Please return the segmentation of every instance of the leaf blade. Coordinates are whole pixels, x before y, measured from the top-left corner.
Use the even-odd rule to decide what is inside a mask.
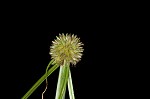
[[[46,73],[33,85],[28,91],[21,99],[27,99],[38,87],[48,76],[56,70],[59,66],[57,64],[55,65],[49,69],[47,73]],[[49,63],[49,65],[50,65],[50,64]]]

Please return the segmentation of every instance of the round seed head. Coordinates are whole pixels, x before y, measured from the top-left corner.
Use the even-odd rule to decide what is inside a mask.
[[[63,64],[65,60],[68,63],[72,63],[70,64],[76,65],[76,63],[80,61],[82,56],[83,49],[82,45],[83,47],[83,43],[81,42],[80,41],[80,37],[79,39],[76,35],[72,34],[73,35],[69,34],[66,34],[66,35],[62,33],[63,34],[59,34],[59,38],[57,35],[56,38],[53,42],[52,40],[52,45],[50,47],[50,53],[48,53],[52,56],[51,57],[55,62],[56,63],[60,65],[64,65]]]

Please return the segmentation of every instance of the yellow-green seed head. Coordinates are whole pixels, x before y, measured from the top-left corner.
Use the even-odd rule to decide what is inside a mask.
[[[80,38],[77,38],[77,36],[73,34],[74,35],[69,34],[68,36],[68,34],[64,35],[65,34],[59,34],[59,37],[56,36],[56,38],[53,42],[52,40],[52,46],[50,46],[50,53],[48,53],[52,56],[51,57],[57,64],[62,65],[63,65],[64,61],[68,62],[66,63],[72,63],[70,64],[76,65],[76,63],[80,61],[82,56],[83,49],[82,45],[84,44],[81,42],[80,43]]]

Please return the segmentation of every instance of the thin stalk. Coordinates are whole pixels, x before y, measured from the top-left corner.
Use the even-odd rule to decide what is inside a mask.
[[[38,87],[48,76],[56,70],[59,66],[57,64],[55,65],[49,69],[47,73],[45,73],[33,86],[29,89],[31,90],[27,90],[29,91],[20,99],[27,99]]]
[[[64,89],[63,94],[63,99],[65,99],[66,87],[64,87],[63,91]]]
[[[69,64],[67,64],[64,60],[64,62],[63,66],[60,66],[59,75],[57,85],[56,94],[55,99],[64,99],[65,96],[64,96],[66,89],[66,87],[69,75]]]
[[[68,83],[68,87],[69,95],[70,99],[75,99],[74,93],[72,80],[70,68],[69,70],[69,74]]]
[[[42,93],[42,99],[44,99],[44,93],[46,92],[48,85],[48,81],[46,77],[46,85],[44,91]],[[48,72],[47,74],[49,67],[50,69],[51,64],[55,61],[51,60],[48,65],[46,69],[46,73],[48,77]]]

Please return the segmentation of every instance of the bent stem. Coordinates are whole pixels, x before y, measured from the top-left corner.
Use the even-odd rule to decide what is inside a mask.
[[[20,99],[27,99],[38,87],[45,79],[59,67],[59,65],[55,64],[54,66],[49,69],[47,73],[45,73],[33,86],[29,89],[31,90],[27,90],[29,91]],[[52,65],[50,63],[47,65]]]
[[[42,99],[45,99],[43,97],[45,92],[46,92],[48,86],[48,82],[46,77],[46,85],[44,91],[42,93]],[[51,60],[48,65],[46,69],[46,73],[48,77],[48,72],[47,74],[49,67],[50,69],[51,64],[55,61]]]

